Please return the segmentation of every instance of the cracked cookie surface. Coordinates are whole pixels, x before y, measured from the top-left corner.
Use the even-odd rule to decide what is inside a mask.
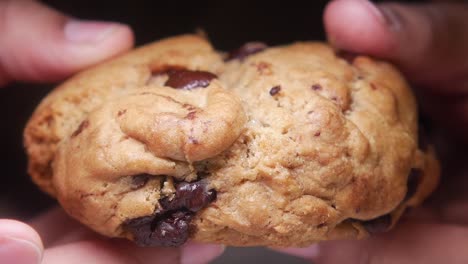
[[[406,82],[392,65],[362,56],[344,60],[324,43],[302,42],[271,48],[261,43],[251,43],[225,56],[214,50],[206,40],[196,36],[179,36],[154,43],[74,76],[47,96],[35,111],[25,130],[25,144],[29,157],[29,170],[34,180],[42,189],[55,196],[69,214],[103,235],[131,239],[142,245],[177,246],[189,239],[233,245],[304,246],[320,240],[360,238],[392,228],[406,208],[420,204],[437,185],[439,166],[431,146],[417,143],[425,140],[418,133],[416,102]]]

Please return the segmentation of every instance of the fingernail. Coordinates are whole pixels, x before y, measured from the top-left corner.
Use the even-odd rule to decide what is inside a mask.
[[[381,23],[390,28],[395,30],[399,29],[400,25],[400,18],[396,12],[391,8],[387,7],[383,5],[377,5],[372,2],[373,1],[369,1],[365,0],[367,1],[363,1],[367,8],[379,21]]]
[[[89,21],[73,20],[69,20],[64,27],[64,32],[66,39],[72,42],[83,44],[91,44],[99,42],[111,35],[114,31],[118,29],[120,24],[116,23],[102,22]]]
[[[203,244],[195,243],[191,243],[184,246],[181,251],[180,262],[182,264],[198,264],[207,263],[220,256],[224,251],[226,246],[219,245]]]
[[[392,8],[384,6],[379,6],[379,8],[378,9],[382,16],[386,25],[392,30],[397,31],[401,29],[402,22],[402,18],[401,15]]]
[[[42,252],[40,247],[29,241],[10,237],[0,237],[0,263],[5,264],[40,264],[42,257]]]

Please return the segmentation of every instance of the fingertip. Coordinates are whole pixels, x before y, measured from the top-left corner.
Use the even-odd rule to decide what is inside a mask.
[[[41,262],[43,251],[43,246],[40,237],[34,229],[23,223],[15,220],[3,219],[0,222],[0,255],[1,263],[10,264],[8,263],[23,264],[33,264]]]
[[[225,246],[221,245],[208,244],[204,244],[191,242],[183,246],[181,249],[180,264],[198,264],[207,263],[218,257],[223,254],[224,250],[225,250]]]
[[[0,219],[0,237],[4,236],[13,237],[19,239],[25,240],[35,244],[42,249],[43,248],[42,241],[40,237],[36,231],[30,226],[22,222],[16,220],[8,219]]]
[[[40,82],[57,81],[97,63],[115,56],[133,47],[134,39],[132,31],[128,25],[112,22],[90,21],[74,19],[67,16],[36,1],[0,1],[0,20],[5,22],[0,28],[0,43],[2,47],[0,51],[0,85],[15,80]]]
[[[134,44],[134,36],[131,28],[127,25],[119,23],[109,22],[81,21],[71,20],[64,25],[65,53],[66,57],[62,57],[63,61],[58,64],[65,65],[69,72],[73,72],[90,66],[113,57],[132,48]]]
[[[332,45],[339,49],[345,50],[357,53],[367,54],[382,57],[386,57],[387,54],[391,54],[395,46],[395,40],[392,35],[390,25],[385,15],[372,2],[365,0],[335,0],[328,4],[324,12],[324,20],[325,28],[329,40]]]

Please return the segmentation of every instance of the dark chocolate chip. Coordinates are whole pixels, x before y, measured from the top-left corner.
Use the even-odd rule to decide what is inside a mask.
[[[407,183],[407,192],[405,197],[404,200],[405,201],[409,200],[416,192],[423,175],[423,174],[422,170],[413,168],[408,176]]]
[[[350,64],[352,64],[356,58],[356,57],[360,56],[357,54],[352,52],[340,50],[336,54],[336,56],[341,58],[348,62]]]
[[[391,226],[392,218],[390,214],[387,214],[371,220],[366,221],[362,221],[358,220],[356,221],[360,222],[367,231],[372,234],[382,233],[388,231],[389,227]]]
[[[153,230],[150,237],[151,240],[150,243],[154,243],[149,245],[160,246],[179,246],[185,243],[187,240],[190,232],[189,231],[190,223],[193,217],[193,213],[184,211],[177,211],[157,222],[155,224],[151,229]],[[156,243],[153,242],[157,241]]]
[[[72,133],[71,137],[75,137],[77,136],[85,129],[89,126],[89,122],[88,120],[84,120],[74,132]]]
[[[176,186],[176,191],[175,196],[171,201],[169,198],[165,198],[160,201],[161,206],[165,210],[176,210],[182,208],[189,210],[193,212],[197,212],[216,199],[216,190],[208,190],[203,182],[199,181],[190,183],[184,182],[178,183]]]
[[[238,49],[230,52],[227,57],[226,60],[227,61],[231,60],[236,59],[242,60],[249,56],[253,54],[258,53],[264,50],[268,47],[266,44],[259,42],[251,42],[245,44]]]
[[[150,176],[149,174],[141,174],[132,177],[132,184],[131,189],[135,190],[138,189],[139,189],[145,186],[149,180]]]
[[[190,221],[193,219],[193,213],[185,211],[176,211],[158,217],[154,215],[152,216],[142,217],[130,220],[125,222],[126,229],[132,233],[137,244],[141,246],[179,246],[183,244],[187,241],[189,234]]]
[[[269,92],[271,96],[273,96],[277,94],[281,91],[281,86],[277,85],[279,86],[275,86],[271,88]]]
[[[162,208],[152,215],[129,220],[124,223],[124,228],[133,234],[135,242],[139,245],[144,246],[179,246],[185,243],[189,237],[190,229],[190,223],[195,213],[203,208],[216,199],[216,191],[208,189],[204,180],[190,183],[184,182],[175,184],[176,191],[173,199],[164,198],[159,201]]]
[[[168,76],[168,80],[166,81],[164,85],[177,89],[182,89],[189,90],[197,88],[203,88],[208,87],[212,80],[218,77],[214,74],[209,72],[202,71],[180,70],[176,70],[172,69],[167,71]]]
[[[133,234],[135,243],[136,243],[141,246],[150,246],[153,242],[151,238],[152,233],[153,231],[151,227],[153,220],[154,222],[155,215],[150,215],[152,216],[148,216],[131,219],[124,222],[125,229],[131,233]]]
[[[315,84],[311,86],[311,89],[315,91],[317,91],[322,90],[322,86],[319,84]]]

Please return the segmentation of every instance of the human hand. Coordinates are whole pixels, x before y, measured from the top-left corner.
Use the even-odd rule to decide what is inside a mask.
[[[467,142],[468,118],[468,4],[441,3],[404,5],[400,4],[385,4],[375,5],[365,0],[334,0],[327,6],[324,16],[324,21],[329,39],[337,48],[359,54],[366,54],[392,61],[403,71],[414,87],[423,110],[436,124]],[[460,145],[452,146],[443,141],[440,154],[444,165],[442,184],[436,194],[423,207],[414,209],[402,219],[394,230],[386,234],[359,241],[337,241],[323,242],[306,249],[286,249],[281,251],[307,258],[319,264],[351,263],[397,263],[401,264],[468,263],[468,167],[466,163],[468,155]]]
[[[95,21],[87,21],[71,18],[31,0],[5,0],[0,2],[0,87],[11,81],[25,81],[34,82],[57,81],[79,70],[115,55],[132,47],[133,43],[133,35],[131,29],[124,24]]]
[[[0,1],[0,87],[14,81],[43,82],[60,80],[79,70],[120,53],[133,46],[133,34],[128,26],[116,23],[77,20],[66,16],[31,0]],[[127,241],[105,239],[94,233],[72,220],[59,209],[55,209],[32,221],[30,225],[14,220],[0,219],[0,264],[32,264],[39,263],[48,264],[65,263],[69,264],[80,263],[106,264],[149,263],[205,263],[220,255],[223,249],[221,246],[193,244],[188,244],[180,248],[140,248]]]
[[[39,233],[45,248],[43,256],[43,264],[60,264],[64,263],[71,264],[91,263],[96,264],[128,264],[165,263],[172,264],[176,263],[189,264],[197,264],[206,263],[223,253],[223,246],[189,243],[179,248],[149,247],[139,247],[128,241],[113,239],[106,239],[91,231],[66,215],[62,210],[57,208],[48,212],[33,220],[30,224]]]

